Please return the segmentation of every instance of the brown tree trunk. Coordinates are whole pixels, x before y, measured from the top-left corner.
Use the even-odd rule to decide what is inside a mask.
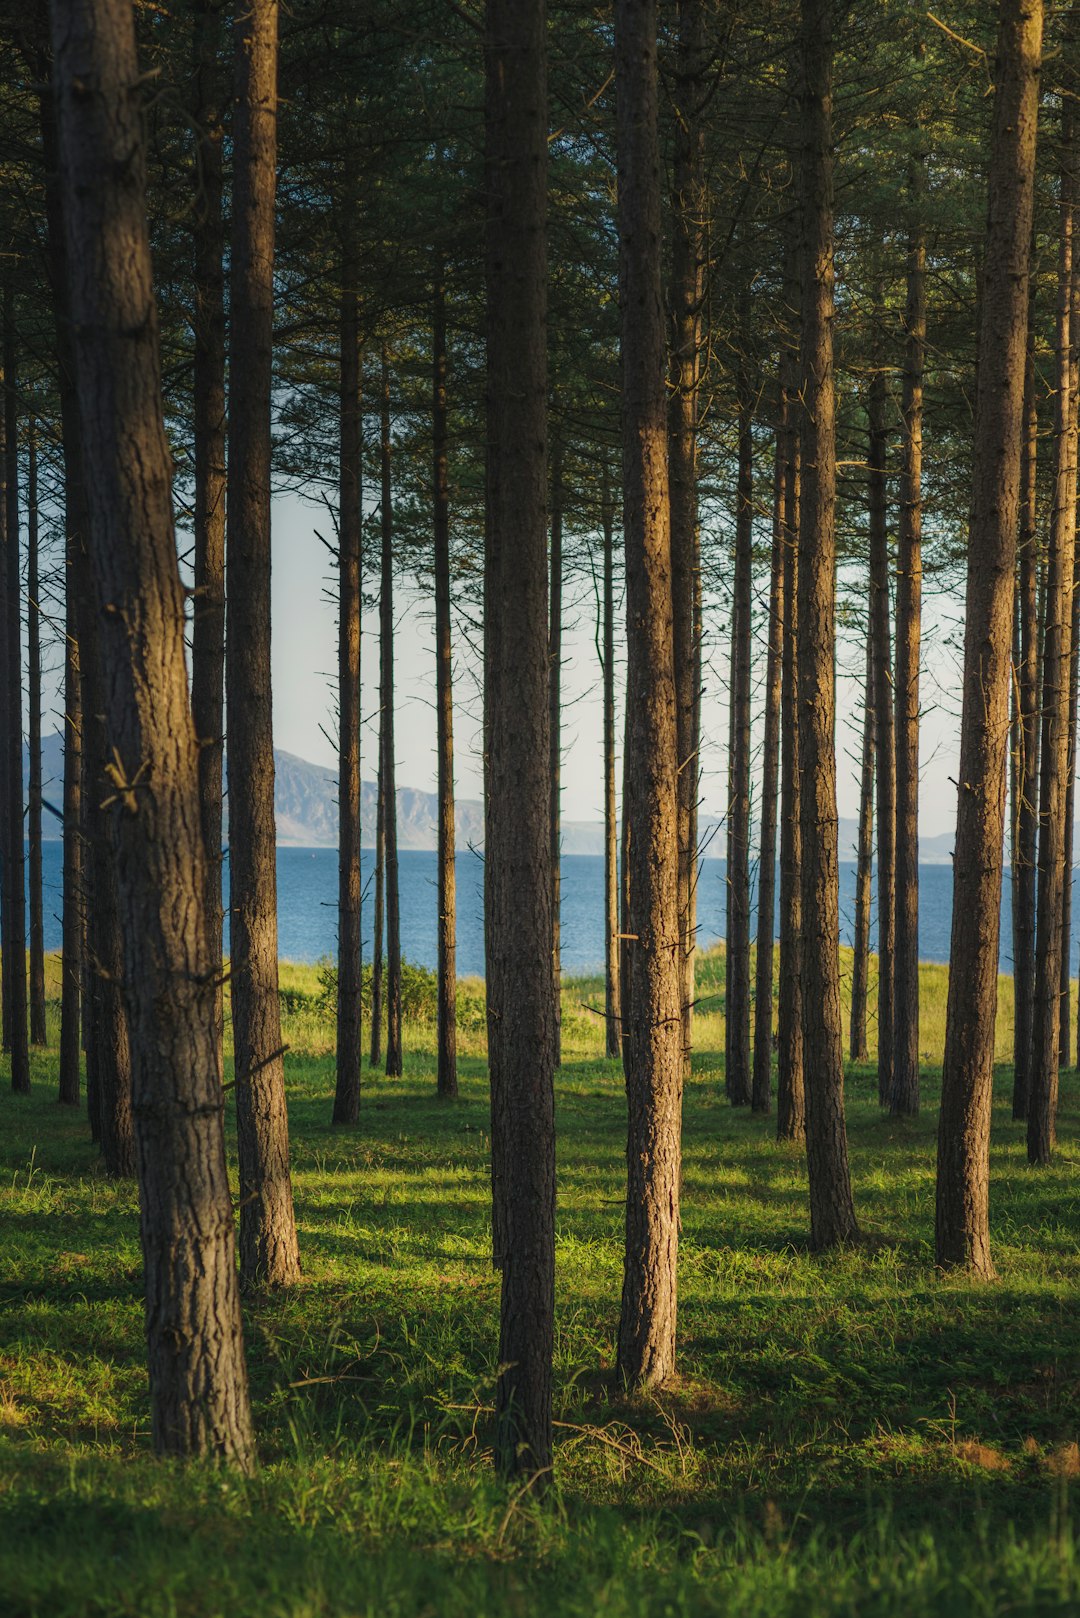
[[[616,129],[622,377],[622,406],[628,662],[624,814],[630,829],[628,855],[630,977],[626,1049],[626,1078],[629,1115],[625,1266],[617,1354],[619,1376],[629,1386],[653,1387],[670,1380],[675,1368],[683,1063],[682,1006],[684,981],[679,917],[677,783],[679,761],[673,650],[671,545],[668,478],[665,332],[661,284],[661,175],[657,123],[656,0],[615,0]]]
[[[1056,382],[1054,424],[1054,490],[1047,559],[1042,677],[1042,720],[1034,995],[1027,1140],[1029,1162],[1048,1164],[1054,1147],[1060,1046],[1065,891],[1072,878],[1066,864],[1074,555],[1076,535],[1077,459],[1077,411],[1075,357],[1080,328],[1073,329],[1073,288],[1078,247],[1075,239],[1080,131],[1070,101],[1063,104],[1056,346]]]
[[[868,614],[866,648],[866,670],[861,761],[854,927],[854,940],[849,1035],[851,1061],[866,1062],[869,1057],[867,1038],[867,1011],[872,900],[873,832],[873,796],[875,753],[874,702],[874,637],[872,609]]]
[[[1017,1121],[1027,1118],[1032,1039],[1035,956],[1035,918],[1038,781],[1039,563],[1037,528],[1037,483],[1038,415],[1033,344],[1035,327],[1030,314],[1025,376],[1018,546],[1019,587],[1014,615],[1015,670],[1014,677],[1013,859],[1014,1055],[1013,1116]]]
[[[454,775],[453,688],[447,403],[446,289],[442,262],[436,266],[433,303],[433,508],[436,641],[436,683],[438,803],[438,1023],[437,1089],[439,1096],[450,1099],[457,1096],[456,961],[456,845]]]
[[[29,904],[29,998],[31,1043],[38,1046],[46,1045],[46,1011],[43,910],[42,849],[41,677],[39,582],[39,522],[36,423],[31,414],[27,427],[27,520],[28,550],[27,563],[29,719],[29,785],[28,808]]]
[[[221,1086],[211,1028],[209,989],[218,972],[208,949],[197,774],[197,743],[188,700],[182,592],[174,542],[170,484],[171,459],[164,431],[144,195],[141,111],[132,9],[127,0],[54,0],[52,14],[74,328],[90,512],[89,540],[97,598],[102,608],[102,658],[114,796],[107,810],[115,825],[125,951],[125,988],[132,1032],[153,1440],[158,1452],[213,1456],[249,1468],[254,1454],[236,1277],[233,1222],[225,1158]]]
[[[83,985],[85,965],[84,849],[82,833],[83,740],[82,684],[79,658],[77,568],[86,533],[86,508],[68,304],[66,253],[59,178],[58,133],[47,54],[39,64],[39,116],[44,164],[48,271],[55,329],[64,481],[65,566],[64,750],[62,917],[62,962],[58,1102],[71,1106],[79,1104],[81,1081]]]
[[[786,403],[784,438],[785,488],[783,523],[783,594],[785,606],[781,668],[781,770],[779,994],[777,1025],[777,1139],[799,1141],[805,1138],[805,1092],[802,1035],[801,836],[799,808],[799,753],[797,636],[801,467],[798,419],[799,368],[793,339],[785,339],[781,352],[781,385]],[[785,304],[793,320],[797,316],[799,297],[795,253],[789,249],[785,265]]]
[[[546,329],[547,85],[544,0],[486,0],[486,87],[488,498],[485,568],[485,735],[487,758],[485,820],[486,950],[491,1101],[494,1262],[501,1272],[495,1458],[500,1476],[536,1478],[541,1488],[552,1461],[551,1388],[554,1327],[554,1020],[552,954],[547,562]]]
[[[734,589],[731,650],[731,758],[729,767],[726,980],[726,1047],[725,1080],[728,1099],[734,1106],[751,1105],[752,1083],[750,1048],[750,807],[751,701],[753,469],[753,414],[745,394],[739,409],[737,502],[736,509]]]
[[[374,894],[372,984],[371,996],[372,1016],[370,1047],[370,1067],[381,1066],[382,1050],[383,965],[384,961],[383,945],[385,925],[384,911],[385,873],[385,800],[383,770],[382,725],[382,675],[380,669],[380,717],[376,793],[375,861],[373,878]]]
[[[552,958],[555,1016],[554,1059],[557,1070],[561,1063],[561,746],[562,592],[563,555],[563,500],[561,443],[556,439],[552,445],[551,476],[549,626],[549,725],[551,753],[549,779],[550,802],[553,948]]]
[[[787,400],[781,387],[775,447],[773,521],[765,692],[759,869],[753,1065],[753,1111],[767,1114],[771,1105],[775,880],[783,619],[783,526],[786,472],[784,438]]]
[[[277,101],[277,0],[254,0],[238,14],[235,26],[235,96],[227,515],[227,642],[226,693],[229,746],[231,977],[240,1191],[240,1261],[242,1282],[246,1287],[290,1285],[299,1278],[300,1266],[289,1162],[289,1136],[278,991],[277,905],[271,676],[270,523],[273,276]]]
[[[439,755],[439,1070],[436,1075],[439,1094],[450,1099],[458,1093],[457,840],[453,810],[453,650],[450,623],[450,479],[447,434],[447,290],[441,263],[437,265],[432,312],[432,393],[431,398],[432,502],[436,548],[436,744]]]
[[[1042,0],[1001,0],[974,433],[973,502],[969,536],[963,706],[947,1019],[938,1143],[936,1253],[938,1265],[963,1267],[981,1276],[992,1276],[988,1222],[989,1144],[997,987],[1012,606],[1019,495],[1030,249],[1043,14]]]
[[[380,645],[382,706],[380,724],[385,861],[384,869],[387,935],[385,988],[387,1029],[385,1071],[388,1077],[401,1077],[403,1069],[401,1014],[401,964],[394,707],[394,637],[393,522],[391,471],[390,388],[388,358],[385,344],[382,353],[381,411],[381,544]]]
[[[883,1107],[891,1103],[893,1083],[894,1021],[895,869],[896,775],[886,491],[887,432],[886,425],[887,394],[884,373],[877,370],[871,380],[868,405],[869,451],[868,489],[871,585],[871,611],[873,619],[875,752],[877,800],[878,1022],[878,1100]]]
[[[839,972],[839,884],[835,741],[835,402],[832,330],[834,309],[832,137],[833,0],[802,0],[803,251],[803,302],[801,364],[803,378],[802,471],[798,620],[800,799],[802,854],[803,988],[802,999],[804,1056],[807,1072],[807,1139],[812,1247],[821,1249],[851,1241],[857,1234],[847,1157]]]
[[[361,673],[362,437],[358,290],[359,267],[352,217],[343,220],[342,287],[339,314],[339,503],[338,526],[339,611],[338,637],[339,815],[338,957],[336,1024],[336,1074],[333,1124],[354,1125],[359,1119],[362,1054],[362,887],[361,864]],[[351,210],[355,196],[349,173],[346,184],[346,207]]]
[[[18,409],[13,288],[9,279],[5,284],[3,301],[4,459],[5,501],[4,544],[6,587],[3,605],[6,618],[6,701],[8,856],[5,866],[8,929],[2,961],[5,980],[9,980],[9,1025],[12,1090],[16,1093],[30,1093],[27,991],[23,742],[22,711],[21,554],[18,473]]]
[[[1071,618],[1065,822],[1063,858],[1062,933],[1060,974],[1059,1017],[1059,1067],[1069,1067],[1071,1060],[1071,925],[1073,889],[1076,741],[1078,702],[1080,695],[1080,597],[1074,587]],[[1074,547],[1074,577],[1077,563]]]
[[[702,319],[705,280],[708,195],[705,179],[705,124],[703,116],[708,58],[705,37],[705,7],[701,0],[679,0],[674,78],[674,152],[671,259],[671,385],[668,426],[674,657],[679,770],[677,792],[684,1073],[689,1073],[692,1044],[696,941],[697,817],[700,774],[701,574],[697,479],[698,399],[701,381]]]
[[[909,186],[913,228],[909,239],[904,327],[906,339],[902,385],[902,457],[899,492],[897,558],[895,688],[895,850],[894,1031],[891,1111],[897,1115],[917,1115],[920,1103],[919,1032],[919,833],[918,828],[920,659],[922,578],[921,552],[923,375],[926,332],[926,245],[921,213],[926,171],[921,157],[915,157]]]
[[[603,474],[602,515],[604,555],[603,564],[603,655],[602,660],[604,727],[605,882],[605,1006],[606,1052],[610,1059],[621,1056],[621,1021],[618,850],[618,825],[616,795],[614,643],[614,512],[606,460]]]
[[[201,820],[206,858],[206,905],[212,959],[223,959],[223,766],[225,635],[225,529],[226,461],[224,247],[222,154],[223,130],[219,57],[222,34],[222,0],[196,0],[193,21],[193,120],[196,136],[196,177],[192,227],[193,269],[193,334],[194,568],[195,602],[192,627],[191,683],[193,718],[200,742],[199,765]],[[223,983],[215,989],[213,1026],[221,1061],[223,1038]]]

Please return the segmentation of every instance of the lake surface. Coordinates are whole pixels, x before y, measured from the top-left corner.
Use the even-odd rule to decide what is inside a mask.
[[[278,849],[279,947],[282,958],[310,963],[336,951],[337,853],[332,849],[287,848]],[[603,967],[604,868],[602,855],[572,855],[562,861],[562,959],[565,972],[578,973]],[[406,851],[399,854],[402,948],[407,959],[433,968],[436,961],[436,854],[426,851]],[[483,861],[476,853],[460,851],[457,858],[458,910],[458,970],[462,976],[483,974]],[[945,864],[920,867],[920,957],[930,961],[948,961],[951,925],[952,867]],[[725,862],[709,858],[701,863],[698,894],[699,941],[706,947],[724,936]],[[44,844],[45,938],[48,950],[61,947],[61,844]],[[852,943],[855,879],[854,864],[841,864],[841,941]],[[1011,897],[1008,876],[1003,890],[1001,968],[1011,972]],[[365,956],[371,955],[372,901],[368,890],[364,900]],[[363,855],[364,880],[370,885],[374,859],[373,850]]]

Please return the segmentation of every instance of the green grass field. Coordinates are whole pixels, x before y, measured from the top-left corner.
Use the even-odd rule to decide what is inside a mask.
[[[101,1177],[84,1120],[55,1106],[55,1052],[36,1054],[33,1096],[17,1100],[0,1080],[0,1613],[60,1618],[105,1614],[312,1618],[328,1615],[745,1615],[1077,1613],[1080,1605],[1073,1521],[1080,1504],[1080,1208],[1077,1084],[1063,1083],[1059,1159],[1048,1172],[1031,1170],[1009,1108],[1010,1070],[999,1068],[994,1122],[992,1224],[1000,1281],[987,1287],[937,1277],[932,1266],[935,1126],[946,975],[924,968],[924,1113],[916,1122],[894,1122],[879,1112],[872,1068],[850,1072],[848,1112],[861,1247],[835,1257],[810,1257],[803,1154],[774,1143],[771,1124],[728,1109],[722,1096],[723,1025],[716,997],[704,1002],[686,1105],[679,1383],[659,1398],[627,1402],[611,1383],[620,1290],[624,1116],[621,1072],[602,1055],[598,983],[568,983],[559,1087],[555,1486],[542,1504],[494,1484],[488,1448],[499,1288],[489,1264],[486,1083],[477,987],[467,995],[460,1103],[436,1102],[431,1027],[408,1025],[404,1082],[365,1075],[362,1121],[354,1133],[331,1129],[333,1021],[318,1009],[315,969],[284,968],[288,1073],[304,1283],[291,1294],[247,1304],[245,1323],[263,1465],[254,1479],[155,1462],[149,1451],[135,1190]],[[700,993],[714,997],[722,984],[722,956],[702,961]],[[1003,1064],[1011,1041],[1006,993],[997,1038]]]

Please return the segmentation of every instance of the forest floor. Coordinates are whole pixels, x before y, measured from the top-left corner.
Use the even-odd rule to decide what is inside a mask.
[[[567,984],[559,1107],[555,1484],[542,1503],[494,1484],[488,1446],[497,1335],[498,1281],[490,1269],[487,1105],[477,987],[465,993],[461,1101],[436,1101],[431,1027],[408,1024],[404,1082],[366,1074],[361,1122],[353,1132],[331,1129],[333,1019],[318,1007],[315,969],[284,970],[295,1187],[305,1275],[298,1289],[244,1306],[262,1466],[253,1479],[154,1462],[149,1449],[135,1188],[101,1176],[82,1115],[55,1105],[55,1050],[35,1055],[32,1097],[13,1098],[0,1068],[0,1614],[264,1618],[649,1615],[1016,1614],[1080,1611],[1080,1563],[1073,1535],[1080,1502],[1080,1089],[1070,1073],[1063,1086],[1058,1159],[1050,1170],[1031,1170],[1009,1106],[1010,1071],[997,1071],[992,1156],[992,1229],[999,1281],[982,1286],[936,1276],[932,1263],[935,1134],[945,971],[924,969],[924,1109],[918,1120],[894,1122],[878,1110],[873,1067],[853,1068],[847,1090],[852,1169],[863,1243],[841,1255],[810,1256],[804,1154],[775,1144],[772,1124],[724,1104],[722,1019],[705,1005],[686,1102],[678,1384],[655,1398],[627,1401],[612,1386],[612,1355],[621,1287],[624,1109],[621,1072],[603,1056],[598,983]],[[722,956],[703,961],[701,993],[722,989]],[[1006,1001],[998,1050],[1008,1052]]]

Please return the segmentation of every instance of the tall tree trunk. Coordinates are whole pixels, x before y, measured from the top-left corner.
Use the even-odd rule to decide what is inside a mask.
[[[661,287],[661,175],[657,123],[656,0],[615,0],[616,120],[628,666],[624,814],[630,829],[628,855],[630,976],[626,1055],[629,1124],[625,1267],[617,1353],[619,1375],[629,1386],[660,1386],[674,1374],[675,1364],[683,1064],[682,1020],[683,976],[679,916],[677,795],[678,741],[673,651],[671,546],[667,454],[665,326]]]
[[[878,933],[878,1100],[883,1107],[891,1103],[893,1083],[894,1009],[896,763],[893,696],[886,488],[887,433],[886,422],[887,395],[884,373],[878,369],[871,378],[868,406],[869,448],[868,488],[871,578],[871,612],[873,617],[875,752],[876,763],[878,883],[877,888]]]
[[[14,293],[9,279],[4,287],[3,324],[5,507],[4,538],[6,570],[6,720],[7,724],[8,858],[6,866],[7,907],[9,922],[3,962],[4,976],[10,978],[9,995],[11,1086],[15,1093],[30,1093],[27,993],[24,803],[22,700],[22,593],[19,501],[18,418]]]
[[[621,1056],[621,1025],[618,850],[618,825],[616,795],[614,650],[614,509],[606,460],[603,475],[602,508],[603,547],[603,649],[602,666],[603,688],[605,844],[605,1006],[606,1052],[610,1059]]]
[[[1020,479],[1020,524],[1018,538],[1019,588],[1014,616],[1017,653],[1013,687],[1014,715],[1013,859],[1014,1057],[1013,1118],[1019,1121],[1027,1118],[1032,1039],[1035,956],[1035,925],[1038,780],[1039,566],[1037,527],[1037,482],[1038,414],[1033,345],[1035,325],[1029,313]]]
[[[771,1064],[772,1060],[775,879],[783,618],[783,524],[786,464],[783,446],[787,400],[781,387],[775,447],[773,517],[767,657],[766,661],[759,869],[753,1065],[753,1111],[767,1114],[771,1104]]]
[[[385,989],[387,1030],[385,1070],[387,1077],[400,1077],[403,1072],[401,1014],[401,963],[395,745],[393,535],[390,416],[390,387],[388,358],[385,344],[382,351],[381,408],[381,544],[380,645],[382,706],[380,723],[385,861],[386,930],[387,936]]]
[[[382,724],[382,674],[380,669],[380,716],[376,792],[375,861],[373,879],[374,893],[372,983],[371,997],[372,1013],[370,1048],[370,1064],[372,1068],[382,1064],[382,1041],[384,962],[383,944],[385,927],[384,906],[385,880],[385,799],[383,769]]]
[[[684,1072],[688,1075],[692,1048],[696,941],[697,817],[700,775],[701,574],[697,479],[698,399],[701,381],[702,319],[705,280],[708,195],[705,179],[705,127],[703,115],[707,61],[704,0],[679,0],[674,85],[675,100],[671,262],[672,341],[671,346],[671,386],[668,423],[674,657],[679,770],[677,793]]]
[[[1029,1162],[1048,1164],[1054,1147],[1060,1044],[1065,889],[1072,876],[1066,868],[1072,620],[1077,481],[1077,406],[1074,356],[1080,328],[1073,329],[1073,287],[1078,246],[1075,238],[1080,130],[1070,101],[1063,102],[1054,430],[1054,489],[1047,560],[1042,678],[1042,722],[1034,997],[1027,1140]]]
[[[801,1141],[805,1136],[805,1093],[802,1032],[801,835],[799,801],[798,669],[797,661],[798,555],[800,522],[801,466],[798,409],[799,368],[794,339],[785,338],[781,350],[781,386],[787,403],[784,434],[785,488],[783,523],[783,591],[785,607],[781,668],[781,779],[779,997],[777,1024],[777,1139]],[[793,320],[797,315],[800,293],[796,270],[796,256],[793,242],[785,261],[785,304]]]
[[[1071,1059],[1071,958],[1074,845],[1076,738],[1078,703],[1080,696],[1080,597],[1074,587],[1071,608],[1070,661],[1067,732],[1068,738],[1067,752],[1063,862],[1062,927],[1059,1006],[1059,1067],[1069,1067]],[[1074,297],[1074,306],[1080,318],[1080,304]],[[1074,545],[1074,578],[1076,573],[1077,557]],[[1074,362],[1074,385],[1077,369]]]
[[[801,362],[804,406],[798,618],[800,801],[802,852],[803,987],[802,1004],[804,1053],[807,1071],[807,1139],[812,1247],[819,1250],[852,1240],[857,1233],[849,1175],[844,1107],[842,1035],[839,975],[839,884],[835,741],[835,404],[832,331],[834,306],[832,136],[833,0],[802,0],[803,251],[803,305]]]
[[[873,834],[873,799],[875,752],[874,701],[874,633],[871,590],[871,599],[867,625],[863,728],[861,757],[852,980],[849,1031],[851,1060],[858,1062],[868,1062],[867,1015],[872,898]]]
[[[336,1024],[336,1074],[333,1122],[338,1125],[354,1125],[359,1119],[362,1054],[362,886],[361,863],[361,694],[362,436],[358,289],[359,266],[351,211],[355,199],[350,166],[346,184],[346,205],[351,215],[343,220],[342,286],[339,314],[339,502],[338,525],[339,614],[338,634],[339,812],[338,957]]]
[[[551,830],[552,914],[553,944],[552,957],[555,1017],[554,1056],[556,1068],[561,1065],[561,751],[562,592],[563,555],[563,462],[561,445],[557,437],[552,445],[551,472],[549,627],[549,724],[551,753],[549,779]]]
[[[546,374],[547,87],[544,0],[486,0],[486,94],[488,503],[485,564],[486,950],[492,1130],[493,1256],[501,1275],[495,1446],[496,1469],[504,1478],[533,1477],[542,1488],[552,1459],[551,1388],[554,1329],[554,1035],[548,678]]]
[[[169,453],[162,416],[157,334],[145,209],[140,93],[132,9],[127,0],[54,0],[52,13],[75,344],[91,520],[89,536],[97,598],[103,609],[102,654],[114,791],[112,804],[125,948],[125,988],[132,1033],[153,1439],[158,1452],[212,1456],[249,1468],[254,1452],[235,1265],[233,1221],[225,1158],[221,1085],[208,1012],[208,990],[218,971],[208,949],[197,775],[197,743],[188,700],[182,591],[173,536]]]
[[[895,850],[894,1031],[891,1111],[896,1115],[917,1115],[920,1103],[919,1035],[919,832],[918,827],[920,659],[922,579],[922,447],[923,379],[926,332],[926,242],[921,213],[925,184],[925,162],[920,154],[913,160],[909,184],[912,225],[909,241],[904,329],[906,337],[902,385],[902,456],[899,492],[896,603],[895,706]]]
[[[988,1222],[989,1144],[997,988],[1012,601],[1018,516],[1030,250],[1043,15],[1043,0],[1001,0],[974,433],[973,502],[969,535],[963,705],[947,1018],[938,1145],[936,1224],[937,1264],[962,1267],[982,1276],[992,1276]]]
[[[447,397],[446,291],[443,264],[438,262],[434,279],[432,410],[434,570],[436,633],[436,688],[438,800],[438,1022],[437,1089],[439,1096],[452,1099],[458,1094],[456,1007],[456,844],[454,778],[453,687]]]
[[[27,600],[29,707],[29,785],[28,808],[30,1008],[30,1041],[37,1046],[46,1045],[46,1017],[42,861],[41,665],[40,642],[39,523],[36,423],[31,414],[27,426]]]
[[[222,36],[222,0],[196,0],[193,21],[193,120],[196,137],[196,182],[192,224],[193,274],[193,330],[194,568],[195,602],[192,627],[191,686],[194,723],[199,740],[200,817],[206,856],[206,905],[212,959],[223,960],[223,763],[224,737],[226,455],[224,253],[222,150],[222,87],[219,59]],[[221,1063],[223,1059],[223,984],[219,981],[214,994],[213,1029]]]
[[[728,912],[726,958],[726,1090],[731,1105],[750,1105],[752,1098],[750,1043],[750,808],[753,488],[753,414],[746,391],[739,407],[737,499],[731,657],[731,759],[729,768],[728,839]]]
[[[65,573],[64,743],[62,917],[62,962],[58,1102],[73,1106],[79,1103],[81,1082],[83,983],[85,968],[84,847],[82,833],[83,739],[82,681],[79,656],[77,579],[80,554],[84,548],[87,522],[68,300],[66,256],[60,187],[57,122],[51,80],[51,65],[46,52],[39,65],[39,117],[44,165],[47,242],[46,258],[55,328],[64,482]]]
[[[276,164],[278,0],[254,0],[238,13],[235,25],[235,98],[227,512],[227,638],[226,693],[229,746],[231,977],[240,1191],[240,1267],[244,1286],[284,1286],[298,1280],[300,1267],[289,1162],[289,1136],[279,1004],[271,664],[270,527],[274,215]]]

